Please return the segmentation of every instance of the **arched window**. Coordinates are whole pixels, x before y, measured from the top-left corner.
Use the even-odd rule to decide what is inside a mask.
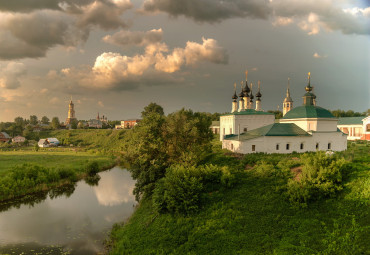
[[[320,149],[319,148],[319,143],[316,143],[316,150]]]
[[[231,149],[233,152],[234,148],[234,147],[232,143],[231,145]]]
[[[328,143],[328,150],[332,149],[331,148],[331,143]]]
[[[290,148],[290,144],[286,144],[286,150],[289,150]]]
[[[302,142],[300,145],[300,149],[303,150],[304,148],[304,144]]]

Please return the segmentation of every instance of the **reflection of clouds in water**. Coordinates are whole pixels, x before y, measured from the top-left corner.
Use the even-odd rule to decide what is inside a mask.
[[[134,201],[133,190],[136,183],[130,178],[124,178],[122,181],[122,178],[116,178],[116,174],[111,174],[108,176],[106,176],[100,180],[98,186],[94,187],[94,191],[97,199],[100,204],[106,206],[113,206],[132,201]],[[124,173],[129,176],[129,172]],[[122,174],[123,173],[117,173]]]

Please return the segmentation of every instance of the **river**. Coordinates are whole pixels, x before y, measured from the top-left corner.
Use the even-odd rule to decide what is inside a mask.
[[[88,184],[83,180],[78,182],[73,186],[30,197],[19,202],[15,201],[10,204],[0,206],[0,254],[81,254],[85,255],[101,253],[104,249],[103,242],[108,235],[112,225],[128,218],[134,211],[135,198],[132,194],[135,182],[131,177],[129,172],[114,166],[111,170],[99,173],[101,178],[97,184]]]

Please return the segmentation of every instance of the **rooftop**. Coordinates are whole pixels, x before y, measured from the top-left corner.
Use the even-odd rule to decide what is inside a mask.
[[[301,106],[294,108],[288,112],[286,114],[283,118],[284,119],[306,118],[335,118],[329,111],[321,107],[310,105],[303,105],[305,106]]]
[[[363,123],[362,119],[366,118],[365,116],[361,116],[359,117],[340,117],[338,121],[338,125],[355,125],[357,124],[362,125]]]
[[[275,123],[252,130],[245,133],[240,134],[240,139],[238,140],[248,140],[259,137],[264,136],[309,136],[311,135],[299,127],[295,124],[291,123]],[[233,140],[237,139],[238,135],[227,135],[226,137],[225,135],[225,140]]]
[[[221,115],[221,116],[238,115],[274,115],[274,113],[265,112],[261,111],[257,111],[253,109],[248,109],[238,112],[234,112]]]

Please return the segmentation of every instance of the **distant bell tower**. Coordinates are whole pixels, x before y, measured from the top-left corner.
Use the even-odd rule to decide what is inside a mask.
[[[75,114],[74,105],[72,101],[72,96],[69,104],[68,116],[66,120],[66,124],[70,124],[71,122],[75,120],[77,121],[76,116],[75,118]]]
[[[286,96],[283,102],[283,116],[293,108],[293,101],[290,95],[289,86],[290,88],[290,78],[288,78],[288,85],[287,89]]]
[[[236,82],[234,85],[234,95],[232,97],[233,101],[232,102],[232,108],[231,112],[234,113],[232,112],[237,112],[238,110],[238,104],[237,100],[238,98],[236,94]]]
[[[261,100],[262,94],[260,92],[260,81],[258,81],[258,91],[256,95],[256,106],[255,110],[258,111],[262,111],[261,106]]]

